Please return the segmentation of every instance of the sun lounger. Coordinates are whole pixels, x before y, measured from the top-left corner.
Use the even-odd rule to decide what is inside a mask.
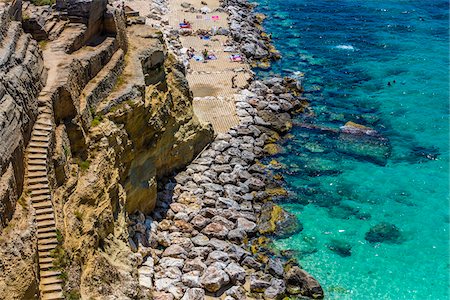
[[[230,55],[230,60],[234,62],[241,62],[242,60],[242,59],[241,55],[237,54],[232,54],[234,55]]]
[[[204,58],[203,57],[198,55],[194,55],[193,58],[195,61],[199,61],[199,62],[204,60]]]
[[[185,29],[189,29],[191,28],[191,24],[185,23],[179,23],[180,28]]]

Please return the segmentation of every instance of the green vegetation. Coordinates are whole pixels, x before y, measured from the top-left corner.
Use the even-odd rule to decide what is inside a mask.
[[[77,300],[81,299],[81,295],[79,291],[80,290],[75,289],[68,292],[64,292],[64,298],[67,300]]]
[[[69,158],[70,156],[70,151],[69,146],[65,145],[63,145],[63,147],[64,153],[66,158]]]
[[[39,6],[52,5],[56,3],[56,0],[31,0],[31,3],[37,6]]]
[[[74,213],[75,216],[77,220],[82,221],[82,213],[80,211],[76,210]]]
[[[76,162],[81,170],[84,171],[88,170],[90,166],[90,162],[89,160],[85,160],[77,159]]]
[[[28,209],[28,204],[23,194],[22,194],[18,200],[18,202],[22,207],[23,208],[26,210]]]
[[[24,12],[22,15],[22,21],[28,21],[30,18],[30,16]]]
[[[96,115],[98,116],[95,116],[91,122],[91,127],[94,127],[99,125],[103,119],[104,118],[100,115]]]
[[[38,43],[41,49],[45,49],[48,43],[48,42],[47,40],[43,40]]]

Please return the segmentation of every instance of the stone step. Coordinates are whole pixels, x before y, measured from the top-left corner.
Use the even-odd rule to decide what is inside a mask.
[[[37,228],[37,232],[38,234],[52,232],[56,232],[56,228],[57,227],[49,225],[51,226],[39,227]]]
[[[46,165],[29,165],[28,167],[28,171],[46,171],[47,169]]]
[[[54,214],[52,213],[50,214],[38,215],[36,216],[36,220],[39,222],[49,220],[54,220]]]
[[[39,269],[42,270],[50,270],[54,268],[55,266],[54,267],[53,263],[39,263]]]
[[[54,277],[42,278],[41,277],[40,282],[41,286],[49,285],[53,284],[62,283],[62,279],[57,276],[52,276]]]
[[[43,189],[39,190],[33,190],[31,191],[31,195],[32,197],[35,196],[47,194],[50,195],[50,190],[48,189]]]
[[[53,258],[51,257],[42,257],[44,258],[39,258],[39,262],[40,264],[43,263],[41,264],[48,263],[53,263]]]
[[[46,160],[47,159],[47,155],[45,154],[36,154],[32,153],[34,154],[28,154],[28,158],[31,159],[42,159]]]
[[[40,277],[42,278],[46,278],[50,277],[57,276],[61,275],[61,272],[59,271],[54,270],[50,271],[40,271]]]
[[[58,242],[56,238],[48,238],[44,239],[39,239],[38,241],[38,245],[52,245],[50,244],[57,245],[58,243]]]
[[[38,244],[38,251],[50,251],[56,248],[57,244]]]
[[[49,187],[48,183],[39,183],[35,184],[29,184],[28,186],[28,190],[32,191],[33,190],[45,189],[49,189]]]
[[[57,23],[57,20],[51,20],[51,21],[46,23],[44,27],[45,31],[48,33],[52,30]]]
[[[61,33],[64,29],[67,23],[66,21],[59,21],[59,23],[58,21],[49,33],[48,33],[51,40],[53,40],[57,38]]]
[[[51,232],[42,233],[38,233],[37,236],[38,239],[55,238],[56,238],[57,234],[56,235],[56,231],[49,231]]]
[[[42,114],[43,113],[48,114],[48,116],[51,116],[53,112],[52,111],[51,107],[45,106],[38,106],[38,113]]]
[[[38,119],[36,120],[36,124],[40,124],[46,126],[44,125],[51,126],[52,126],[52,120],[50,118],[46,117],[42,116],[44,115],[39,115]]]
[[[50,132],[48,131],[40,130],[36,129],[32,131],[32,136],[49,136],[50,134]]]
[[[50,137],[47,133],[47,135],[34,135],[31,137],[31,141],[34,142],[43,142],[48,143],[50,139]]]
[[[31,153],[36,153],[47,154],[48,150],[46,147],[42,148],[40,147],[38,148],[34,147],[30,147],[29,149],[28,147],[28,152]]]
[[[39,222],[38,221],[37,226],[38,228],[42,228],[49,227],[53,226],[53,228],[56,224],[54,220],[47,220]]]
[[[30,178],[43,177],[47,178],[47,173],[45,172],[27,172],[27,177]]]
[[[35,209],[36,213],[36,215],[43,215],[47,214],[54,213],[53,207],[46,207],[48,208],[43,208]]]
[[[39,124],[35,124],[34,127],[34,129],[38,130],[47,131],[49,132],[52,131],[52,126],[45,125]]]
[[[31,165],[47,165],[47,161],[44,159],[34,159],[30,158],[28,161],[28,164]]]
[[[48,148],[48,146],[49,146],[47,142],[40,142],[32,141],[30,142],[29,143],[29,147],[44,148]]]
[[[51,201],[51,197],[48,193],[48,195],[38,195],[31,197],[31,199],[34,207],[34,203],[40,203],[48,201],[52,202]]]
[[[62,292],[54,292],[50,293],[43,293],[41,299],[42,300],[53,300],[64,299],[64,296]]]
[[[54,283],[56,284],[50,284],[42,285],[41,290],[44,293],[46,293],[58,291],[62,291],[62,289],[61,284]]]
[[[49,200],[45,201],[37,202],[33,203],[33,207],[34,207],[36,211],[42,209],[46,209],[51,208],[53,210],[52,202]]]
[[[90,114],[89,109],[91,106],[94,107],[109,95],[123,67],[124,61],[124,53],[122,49],[120,49],[115,52],[111,58],[107,63],[96,75],[96,76],[89,81],[81,93],[81,96],[79,101],[80,109],[82,115]],[[91,124],[84,124],[87,129]],[[87,122],[86,117],[81,121]]]
[[[29,178],[27,182],[29,183],[27,184],[43,183],[47,183],[49,182],[47,177],[35,177],[33,178]]]
[[[38,251],[38,253],[39,259],[48,258],[53,258],[52,256],[52,252],[50,251]]]

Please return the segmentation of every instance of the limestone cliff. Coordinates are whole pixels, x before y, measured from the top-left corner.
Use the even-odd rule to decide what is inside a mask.
[[[61,1],[55,18],[44,20],[43,28],[58,27],[39,48],[38,44],[22,31],[20,21],[20,1],[9,4],[0,4],[1,21],[0,28],[0,73],[2,80],[0,84],[1,177],[0,182],[1,249],[0,256],[0,299],[31,299],[39,296],[38,283],[42,270],[38,269],[35,214],[28,192],[18,201],[23,188],[25,174],[24,153],[40,103],[51,106],[52,115],[51,134],[48,149],[47,174],[53,205],[51,216],[57,229],[57,246],[50,251],[51,270],[60,270],[66,297],[101,298],[108,296],[137,298],[139,294],[137,268],[145,254],[138,252],[128,230],[129,214],[139,211],[149,212],[154,208],[159,180],[186,165],[213,139],[212,127],[199,122],[192,110],[192,97],[181,65],[167,55],[159,33],[147,27],[136,25],[125,29],[124,13],[102,1]],[[90,10],[74,8],[85,3],[92,3]],[[51,26],[44,22],[57,22]]]
[[[31,129],[35,121],[38,112],[37,105],[37,96],[42,88],[46,78],[43,62],[42,53],[37,44],[29,35],[24,33],[20,25],[21,12],[20,1],[14,1],[7,3],[0,3],[0,134],[1,139],[0,144],[0,273],[8,276],[0,276],[0,299],[33,298],[37,291],[37,277],[35,228],[29,200],[25,197],[21,196],[23,191],[25,167],[24,162],[25,148],[30,138]]]
[[[64,219],[65,248],[71,262],[66,268],[69,275],[68,288],[79,289],[82,296],[106,297],[108,295],[133,298],[138,296],[137,266],[142,262],[142,253],[132,253],[136,241],[129,238],[127,214],[138,210],[148,212],[155,206],[158,180],[185,165],[212,139],[211,127],[200,124],[193,114],[192,105],[192,98],[180,66],[173,59],[165,57],[163,48],[158,39],[148,37],[150,33],[142,35],[146,27],[130,29],[130,50],[126,57],[125,68],[112,94],[100,103],[87,134],[87,158],[76,167],[72,165],[66,183],[56,190],[55,196],[62,209],[61,214]],[[161,78],[149,85],[146,78],[149,73],[153,74],[150,78]],[[58,149],[56,155],[64,155],[64,146]],[[139,31],[141,36],[133,35]]]
[[[1,138],[0,149],[0,229],[6,226],[12,217],[16,203],[22,192],[24,171],[24,149],[29,140],[31,129],[37,114],[37,95],[42,88],[45,81],[45,75],[42,56],[37,44],[29,35],[24,33],[19,22],[20,14],[20,8],[17,0],[10,4],[0,3],[0,113],[0,134]]]

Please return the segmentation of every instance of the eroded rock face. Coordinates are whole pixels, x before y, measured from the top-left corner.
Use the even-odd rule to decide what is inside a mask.
[[[158,291],[169,290],[181,298],[185,292],[173,284],[185,280],[193,289],[186,297],[198,297],[196,289],[201,277],[196,275],[198,265],[192,266],[194,272],[183,278],[179,272],[188,258],[184,250],[193,247],[192,242],[175,235],[178,231],[191,231],[194,227],[185,219],[189,216],[181,211],[174,222],[161,223],[160,226],[171,231],[171,235],[157,236],[159,241],[171,247],[159,263],[165,266],[163,270],[156,270],[152,281],[152,266],[141,267],[143,257],[147,256],[152,242],[146,234],[146,228],[151,227],[152,220],[141,214],[136,219],[128,220],[128,214],[138,211],[151,212],[156,202],[157,183],[160,178],[186,165],[213,137],[212,127],[200,123],[193,114],[192,99],[185,77],[176,61],[166,56],[163,47],[157,38],[151,38],[149,34],[144,34],[148,27],[138,29],[131,27],[143,36],[138,37],[129,32],[131,44],[121,80],[129,79],[105,98],[94,100],[89,104],[97,105],[97,113],[88,107],[84,112],[92,114],[91,121],[97,118],[97,122],[74,123],[85,134],[86,146],[86,161],[90,162],[85,170],[71,166],[76,170],[65,175],[69,178],[55,192],[55,201],[62,206],[64,222],[65,249],[71,254],[81,257],[67,268],[71,275],[69,284],[82,290],[86,297],[100,298],[113,295],[119,298],[142,298],[141,289],[147,290],[153,285]],[[148,87],[145,74],[158,67],[162,68],[164,75],[159,77],[163,81]],[[100,284],[93,279],[101,275],[112,278]],[[136,274],[130,271],[139,267],[140,272]],[[63,149],[59,149],[57,153],[64,153]]]
[[[21,6],[16,7],[18,2],[0,4],[0,114],[0,230],[4,227],[12,217],[16,203],[22,192],[24,172],[24,150],[30,137],[32,127],[37,115],[37,95],[42,88],[46,78],[43,62],[42,54],[36,42],[32,40],[30,35],[24,33],[16,17],[20,18],[20,14],[16,15],[18,9],[20,13]]]

